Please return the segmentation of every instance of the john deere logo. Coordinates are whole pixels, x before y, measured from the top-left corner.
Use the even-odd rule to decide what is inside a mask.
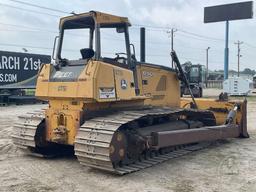
[[[122,79],[121,82],[121,88],[123,89],[127,89],[127,84],[126,80]]]

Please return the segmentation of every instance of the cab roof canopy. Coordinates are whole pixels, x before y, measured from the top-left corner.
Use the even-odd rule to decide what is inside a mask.
[[[99,24],[101,26],[100,27],[104,28],[121,27],[126,25],[131,26],[131,25],[127,17],[121,17],[104,13],[95,11],[90,11],[90,12],[79,14],[74,15],[61,18],[60,23],[60,28],[67,29],[86,28],[93,28],[95,24]]]

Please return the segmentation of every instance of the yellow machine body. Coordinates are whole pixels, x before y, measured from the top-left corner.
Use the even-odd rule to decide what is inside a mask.
[[[67,82],[59,82],[51,81],[51,74],[55,74],[55,77],[62,77],[70,75],[60,71],[56,72],[52,64],[47,64],[43,66],[39,75],[37,82],[36,96],[41,99],[49,101],[49,107],[46,111],[47,140],[52,142],[73,145],[77,131],[80,125],[84,120],[85,111],[93,111],[105,109],[150,105],[153,106],[160,106],[179,107],[180,103],[179,82],[174,71],[162,69],[160,66],[151,66],[147,64],[137,65],[137,75],[140,83],[139,84],[141,92],[139,96],[135,96],[134,79],[133,74],[131,70],[123,68],[103,62],[92,60],[84,66],[76,80]]]
[[[175,72],[146,64],[137,66],[138,77],[141,94],[136,97],[134,87],[133,74],[130,70],[102,62],[98,61],[90,61],[84,68],[76,81],[70,82],[51,82],[50,77],[55,68],[50,64],[44,65],[39,75],[37,82],[36,96],[41,99],[49,101],[49,107],[46,112],[47,141],[56,142],[64,144],[73,145],[77,131],[85,118],[85,111],[95,111],[105,109],[112,109],[126,107],[135,107],[148,105],[155,106],[178,107],[185,108],[189,106],[191,99],[180,99],[179,81]],[[199,109],[208,110],[213,111],[218,125],[224,123],[229,110],[233,109],[236,102],[217,101],[213,99],[196,99]],[[242,112],[238,112],[235,123],[239,124],[242,116]],[[122,88],[122,80],[126,80],[127,88]]]
[[[228,138],[249,137],[246,126],[246,101],[227,101],[223,94],[219,100],[211,99],[197,99],[193,101],[180,97],[180,80],[188,84],[175,51],[171,53],[177,69],[137,61],[134,45],[130,43],[128,27],[131,25],[126,17],[120,17],[94,11],[65,17],[60,20],[60,33],[57,44],[54,44],[53,63],[42,65],[39,71],[36,88],[36,98],[50,102],[46,110],[32,112],[20,117],[18,122],[14,126],[13,140],[18,147],[27,151],[45,156],[72,150],[81,164],[94,168],[108,171],[122,175],[143,169],[166,160],[173,157],[171,153],[180,150],[183,155],[201,148],[201,142],[218,140]],[[64,35],[67,31],[85,29],[88,33],[90,39],[87,43],[82,41],[80,52],[76,58],[72,59],[73,55],[62,55]],[[101,33],[110,28],[120,35],[123,34],[125,51],[116,53],[106,56],[102,53]],[[111,42],[106,45],[111,47]]]
[[[106,109],[110,110],[120,108],[150,106],[155,106],[179,108],[187,105],[189,101],[180,99],[180,84],[175,70],[165,67],[143,63],[137,63],[135,72],[128,67],[123,67],[92,58],[87,61],[84,65],[76,66],[67,66],[68,70],[56,69],[52,64],[46,64],[42,67],[37,80],[36,96],[40,99],[49,101],[49,108],[45,111],[46,123],[46,140],[52,142],[64,144],[73,145],[80,126],[87,117],[86,111],[97,111]],[[128,18],[115,16],[99,12],[91,11],[92,12],[71,16],[65,17],[60,20],[60,31],[63,28],[74,28],[75,23],[82,28],[87,26],[83,26],[85,21],[91,25],[107,27],[131,26]],[[208,109],[212,108],[221,109],[226,109],[223,111],[213,111],[216,118],[217,124],[223,124],[227,115],[228,111],[234,107],[234,103],[226,102],[217,102],[213,100],[197,100],[199,109]],[[236,122],[240,124],[241,114],[238,114]],[[136,95],[135,84],[136,82],[139,91]]]

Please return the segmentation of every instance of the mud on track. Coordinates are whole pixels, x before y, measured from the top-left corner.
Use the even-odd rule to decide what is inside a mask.
[[[256,101],[249,101],[248,106],[248,126],[251,139],[233,139],[218,143],[207,149],[176,159],[171,160],[159,165],[126,176],[120,177],[103,172],[94,170],[81,166],[74,157],[66,157],[54,159],[42,159],[28,156],[19,151],[12,143],[11,139],[12,125],[17,120],[17,116],[27,112],[45,107],[45,105],[32,105],[1,107],[0,118],[0,191],[42,192],[47,191],[61,192],[92,191],[100,191],[109,192],[118,191],[122,192],[141,191],[149,192],[160,191],[194,192],[242,191],[256,191]]]

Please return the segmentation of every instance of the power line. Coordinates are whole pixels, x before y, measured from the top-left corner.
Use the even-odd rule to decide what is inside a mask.
[[[0,22],[0,25],[11,26],[11,27],[20,28],[31,29],[29,30],[17,30],[20,32],[37,32],[42,33],[42,32],[58,34],[58,32],[57,31],[41,29],[41,28],[32,27],[28,26],[20,25],[13,24],[3,23]],[[185,43],[178,43],[177,45],[182,47],[191,49],[196,50],[205,50],[202,48],[194,47],[186,45]],[[148,41],[148,44],[155,44],[165,46],[170,46],[170,44],[165,42]],[[106,38],[108,39],[118,41],[122,41],[121,39],[113,38]],[[0,31],[11,31],[16,32],[15,30],[5,29],[1,29]],[[255,47],[247,43],[244,44],[247,44],[249,47],[256,48],[256,47]],[[80,35],[71,34],[71,33],[67,35],[79,36]],[[214,50],[214,49],[211,51],[220,52],[222,52],[219,50]],[[182,36],[187,35],[183,34],[179,34]],[[132,41],[137,43],[140,41]],[[106,35],[110,36],[111,35],[106,33]],[[177,40],[179,40],[178,38]]]
[[[72,12],[69,12],[60,10],[47,7],[34,4],[18,0],[8,0],[19,4],[21,4],[34,7],[46,10],[53,11],[66,14],[72,14]]]
[[[0,43],[0,46],[4,46],[15,47],[24,47],[28,48],[43,49],[47,49],[48,50],[53,48],[43,47],[33,46],[29,45],[15,44],[4,43]]]
[[[180,32],[185,33],[183,34],[178,34],[180,35],[191,38],[198,40],[205,41],[210,40],[215,41],[222,42],[226,41],[224,39],[218,38],[207,36],[204,35],[191,32],[178,28],[177,30]],[[167,32],[165,31],[171,29],[171,27],[156,26],[150,25],[146,25],[136,24],[132,26],[139,27],[147,27],[149,28],[145,30],[154,31],[156,31]],[[247,43],[244,44],[247,44],[249,47],[256,48],[256,46],[251,45]],[[193,37],[190,36],[195,36]],[[195,38],[196,37],[198,38]]]
[[[0,43],[0,46],[17,47],[22,48],[26,47],[24,48],[40,49],[45,50],[51,50],[54,48],[48,47],[43,47],[30,45],[20,44],[14,44],[4,43]],[[167,55],[163,54],[147,54],[148,57],[158,57],[171,58],[170,55],[166,54]],[[197,58],[183,57],[178,57],[185,60],[188,60],[196,62],[204,62],[204,61]],[[63,51],[68,52],[77,52],[77,50],[75,49],[63,49]],[[222,62],[218,61],[211,61],[211,63],[213,63],[218,64]],[[101,52],[104,54],[112,54],[114,53],[106,52]]]
[[[179,31],[190,35],[195,36],[206,39],[209,39],[217,41],[224,41],[224,39],[220,39],[212,37],[202,35],[190,32],[180,29],[179,30]]]
[[[179,35],[195,39],[195,40],[208,41],[205,39],[216,41],[225,41],[222,39],[220,39],[202,35],[186,31],[182,29],[179,29],[180,32],[185,33]],[[56,9],[54,9],[47,7],[40,6],[33,4],[17,0],[8,0],[13,2],[35,7],[52,11],[70,14],[69,12],[63,11]],[[1,3],[0,4],[7,7],[21,10],[26,11],[37,14],[45,14],[45,15],[57,17],[61,17],[62,16],[50,14],[48,13],[35,11],[30,9],[26,9],[14,6]],[[156,26],[148,25],[144,25],[137,24],[133,25],[136,27],[140,27],[143,26],[149,28],[146,30],[153,31],[158,31],[167,32],[164,30],[169,29],[170,29],[170,27]],[[40,28],[36,28],[32,27],[22,26],[24,28],[33,29],[38,30],[34,32],[43,32],[57,33],[59,32],[47,30],[42,31],[42,29]],[[158,42],[154,42],[152,41],[147,43],[151,44],[155,44],[169,46],[169,43]],[[256,47],[251,45],[247,43],[244,43],[248,46],[252,48],[256,48]],[[16,25],[5,24],[3,25],[7,25],[17,27],[22,27],[18,25]],[[122,41],[122,40],[111,38],[111,40]],[[34,31],[26,31],[22,31],[19,32],[32,32]],[[140,42],[138,41],[133,41],[136,42]],[[192,49],[196,49],[198,48],[194,48]],[[0,23],[1,24],[3,24],[4,23]]]
[[[205,39],[208,39],[216,41],[224,41],[224,39],[221,39],[212,37],[199,34],[191,32],[189,32],[185,30],[178,28],[177,30],[186,34],[198,37]],[[157,26],[147,25],[136,24],[133,26],[140,27],[146,27],[150,28],[148,30],[154,31],[158,31],[169,30],[172,28],[170,27]],[[156,29],[157,30],[152,30],[152,29]]]
[[[209,39],[201,38],[196,36],[192,36],[188,34],[184,33],[185,34],[181,33],[178,33],[178,35],[188,38],[192,39],[190,38],[201,41],[209,42]],[[214,40],[211,39],[213,43],[218,43],[218,44],[221,42]]]
[[[248,43],[244,42],[244,44],[252,48],[255,48],[256,50],[256,46],[254,46]]]
[[[162,29],[161,32],[163,29],[167,30],[172,28],[170,27],[157,26],[147,25],[137,24],[133,24],[133,26],[138,27],[143,27],[157,29]]]
[[[191,32],[186,31],[182,29],[178,30],[184,34],[179,35],[203,41],[212,40],[213,42],[220,41],[225,41],[222,39],[220,39],[203,35]],[[52,11],[68,14],[72,14],[70,13],[65,11],[54,9],[33,4],[17,0],[8,0],[17,3],[26,5],[38,8],[47,10]],[[30,9],[26,9],[14,6],[1,3],[0,4],[0,5],[19,10],[26,11],[37,14],[42,14],[50,16],[58,17],[62,17],[61,16],[48,13],[35,11]],[[170,29],[170,27],[156,26],[145,25],[141,25],[135,24],[135,28],[140,26],[147,27],[149,31],[157,31],[166,32],[167,29]],[[44,32],[57,33],[59,32],[47,30],[42,31],[42,29],[40,28],[29,27],[25,26],[25,28],[29,29],[38,30],[34,32]],[[169,43],[157,42],[151,42],[153,41],[147,43],[152,44],[164,45],[169,46]],[[25,46],[30,48],[47,49],[53,49],[51,48],[41,47],[31,46]],[[17,46],[24,47],[24,45],[6,44],[3,45],[8,46]],[[164,57],[168,57],[170,56],[158,55],[149,55],[148,56]],[[256,48],[256,47],[247,43],[244,43],[248,46],[252,48]],[[9,26],[17,27],[21,27],[18,25],[10,25],[9,23]],[[115,40],[122,41],[122,40],[111,38],[111,40]],[[191,60],[196,60],[193,58],[185,58]],[[199,48],[190,47],[193,49],[198,49],[199,51]],[[32,32],[34,31],[28,31],[28,30],[25,32]],[[71,51],[75,51],[73,50],[68,50]],[[137,41],[136,41],[134,42],[139,42]],[[187,47],[185,46],[184,46],[182,47]]]
[[[50,33],[59,33],[56,31],[50,30],[46,30],[41,28],[33,27],[22,25],[13,24],[5,23],[0,22],[0,25],[2,25],[18,28],[23,28],[33,30],[38,30],[35,32],[40,31],[38,32],[42,31]]]
[[[57,18],[61,17],[61,16],[48,13],[44,12],[37,11],[29,9],[27,9],[11,5],[3,3],[0,3],[1,6],[3,6],[14,9],[23,11],[27,11],[33,13],[46,15],[55,17],[59,17]]]
[[[224,41],[224,39],[220,39],[203,35],[191,32],[181,29],[179,29],[179,31],[186,34],[195,37],[189,37],[197,40],[206,41],[206,39],[216,41]],[[42,6],[37,5],[18,0],[8,0],[17,3],[39,8],[57,12],[71,14],[70,12],[60,10]],[[135,27],[145,27],[149,28],[146,30],[155,31],[161,31],[165,32],[163,31],[171,28],[169,27],[158,26],[148,25],[134,24]],[[18,9],[20,10],[27,11],[38,14],[44,14],[49,16],[60,17],[62,16],[58,15],[55,15],[43,12],[33,11],[35,10],[26,9],[14,6],[1,3],[0,4],[1,5],[6,6],[10,8]],[[155,42],[149,42],[152,44],[161,44],[163,43]],[[253,48],[256,48],[256,47],[246,44],[249,46]],[[183,34],[181,35],[187,37],[188,37]],[[158,30],[153,30],[156,29]],[[199,38],[194,38],[197,37]]]
[[[191,61],[197,62],[201,62],[203,63],[206,61],[202,59],[201,61],[201,59],[188,57],[179,56],[180,59]],[[168,56],[170,59],[170,55],[166,54],[149,54],[146,56],[153,57],[163,57],[167,58]],[[224,62],[222,61],[214,60],[213,62],[211,59],[211,63],[213,63],[218,64]],[[236,64],[232,62],[231,64]]]
[[[5,29],[0,29],[0,31],[4,31],[21,32],[30,32],[35,33],[33,32],[42,33],[51,33],[58,34],[58,32],[57,31],[41,29],[41,28],[32,27],[28,26],[20,25],[13,24],[3,23],[0,22],[0,25],[10,26],[12,27],[19,28],[19,29],[15,30]],[[180,47],[196,50],[201,50],[203,51],[205,49],[196,47],[189,46],[184,43],[178,43],[177,46],[182,46]],[[169,42],[164,42],[148,41],[148,44],[155,44],[159,46],[170,46]],[[107,33],[103,33],[108,36],[110,36],[106,38],[106,39],[118,41],[124,41],[121,39],[110,37],[113,36]],[[67,35],[77,36],[81,36],[83,35],[78,35],[69,33]],[[219,50],[214,50],[214,49],[211,51],[218,52],[222,52]],[[18,30],[21,28],[24,29],[30,29],[28,30]],[[138,39],[137,41],[132,41],[138,43],[139,43]],[[176,39],[179,41],[180,41],[180,39]],[[182,36],[184,35],[183,33]]]
[[[16,47],[23,48],[29,48],[36,49],[49,50],[53,50],[53,48],[51,47],[43,47],[30,45],[20,44],[14,44],[4,43],[0,43],[0,46]],[[63,51],[70,52],[76,52],[79,50],[73,49],[63,49]]]
[[[179,43],[176,45],[181,47],[190,49],[192,51],[197,51],[195,50],[201,51],[205,51],[205,48],[196,47],[190,46],[185,43],[178,38],[176,38],[176,41]],[[219,49],[211,48],[211,52],[223,53],[224,52],[221,48],[221,50]],[[231,50],[229,51],[232,53],[236,53],[235,51]]]
[[[15,29],[17,30],[11,29],[0,29],[0,31],[7,32],[29,32],[34,33],[39,31],[33,30],[19,30]]]
[[[10,1],[21,4],[38,8],[61,13],[69,14],[73,14],[75,12],[69,12],[51,8],[34,4],[18,0],[8,0]],[[217,41],[224,41],[224,39],[221,39],[212,37],[199,34],[187,31],[182,29],[178,29],[179,31],[189,35],[205,39]],[[161,31],[170,29],[172,27],[164,26],[145,25],[138,24],[134,24],[135,27],[145,27],[150,28],[146,30],[157,31]],[[60,17],[62,16],[56,15],[55,15],[43,12],[39,12],[32,10],[21,8],[5,4],[1,3],[0,3],[1,5],[8,6],[8,7],[18,9],[35,13],[39,14],[43,14],[56,17]],[[249,46],[253,48],[256,48],[256,47],[253,46],[246,43]],[[198,40],[203,40],[201,39],[196,39]],[[197,38],[193,38],[195,39]],[[157,44],[156,42],[155,44]]]

